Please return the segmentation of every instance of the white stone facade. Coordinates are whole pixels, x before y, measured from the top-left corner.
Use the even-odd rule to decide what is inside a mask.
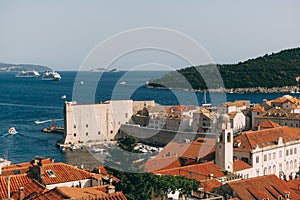
[[[82,105],[75,102],[66,102],[65,107],[65,133],[63,143],[66,144],[94,143],[98,143],[111,140],[114,140],[116,135],[119,131],[121,124],[125,124],[129,123],[132,116],[137,109],[142,108],[149,105],[154,106],[154,101],[144,101],[122,100],[116,100],[112,101],[108,101],[100,104],[88,104]]]

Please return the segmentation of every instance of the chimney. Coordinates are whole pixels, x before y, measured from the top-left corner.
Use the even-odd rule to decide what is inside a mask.
[[[116,186],[110,185],[106,187],[108,195],[109,194],[115,193],[115,187]]]
[[[0,177],[2,174],[2,166],[0,166]]]
[[[24,187],[20,187],[19,190],[19,200],[23,200],[25,196],[24,191]]]
[[[258,125],[258,131],[262,130],[261,129],[260,125]]]

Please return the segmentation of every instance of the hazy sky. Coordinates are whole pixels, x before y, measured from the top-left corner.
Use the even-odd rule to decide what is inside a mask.
[[[193,0],[186,1],[180,0],[157,0],[145,1],[139,0],[117,1],[83,0],[79,1],[73,0],[28,0],[24,1],[14,0],[0,0],[0,62],[17,63],[27,63],[47,65],[57,70],[77,70],[92,49],[109,37],[120,32],[135,28],[150,27],[161,27],[175,30],[183,33],[194,39],[205,48],[215,62],[220,63],[234,63],[258,56],[288,48],[300,46],[300,1],[296,0],[269,0],[235,1]],[[129,68],[137,64],[134,59],[140,59],[139,64],[143,63],[143,58],[148,57],[145,63],[161,61],[156,59],[155,53],[148,52],[143,55],[129,56],[125,59],[119,61],[116,65],[122,68]],[[167,55],[164,59],[169,59],[174,66],[180,67],[184,64]]]

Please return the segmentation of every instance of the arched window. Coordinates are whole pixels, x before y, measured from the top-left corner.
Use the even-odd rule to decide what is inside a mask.
[[[293,161],[291,159],[290,164],[290,168],[292,171],[293,167]]]
[[[287,160],[286,165],[286,170],[289,170],[289,162]]]
[[[276,174],[276,167],[277,166],[273,165],[273,174]]]
[[[267,175],[267,168],[265,166],[264,171],[264,175]]]
[[[231,142],[231,133],[229,131],[227,134],[227,142]]]
[[[294,163],[294,168],[297,169],[297,160],[295,158]]]
[[[271,174],[271,166],[269,166],[268,169],[268,174]]]

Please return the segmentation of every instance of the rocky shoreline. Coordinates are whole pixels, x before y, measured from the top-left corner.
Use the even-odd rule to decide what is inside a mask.
[[[220,88],[203,90],[197,89],[176,88],[173,88],[157,87],[147,85],[146,88],[165,89],[174,90],[172,89],[179,90],[187,91],[200,92],[205,92],[226,93],[299,93],[300,89],[296,86],[291,86],[277,87],[267,88],[263,87],[247,88]]]

